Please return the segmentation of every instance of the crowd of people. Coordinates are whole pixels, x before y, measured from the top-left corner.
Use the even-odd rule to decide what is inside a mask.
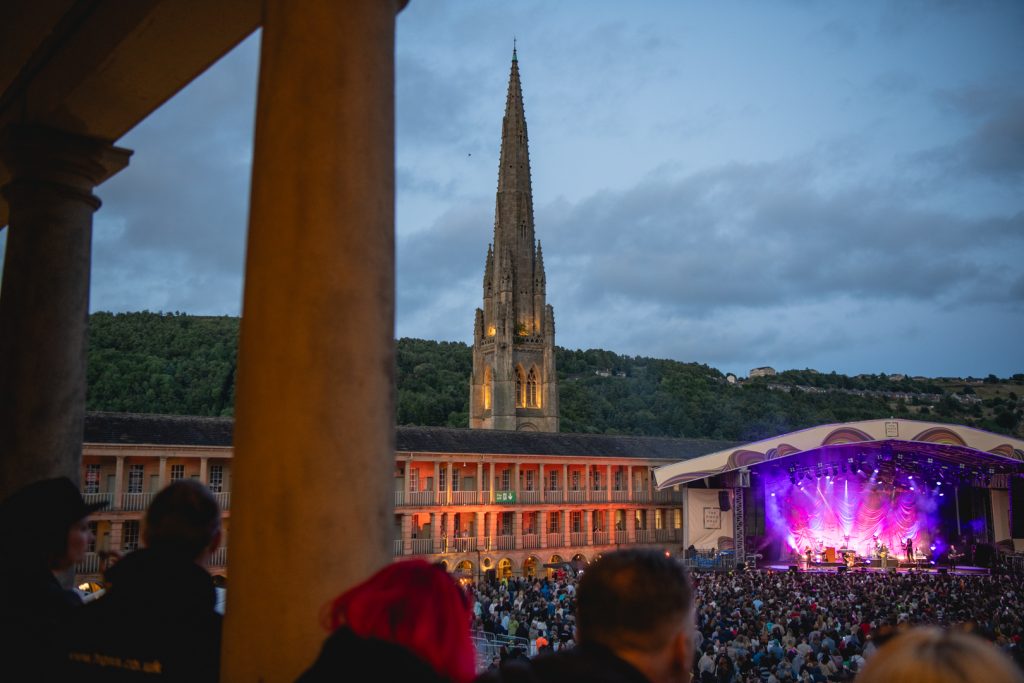
[[[1024,587],[1020,576],[742,571],[687,574],[679,560],[653,548],[634,548],[607,554],[578,575],[559,570],[548,576],[493,579],[463,589],[444,568],[418,559],[392,563],[325,605],[325,638],[320,655],[300,677],[301,683],[336,680],[350,670],[353,660],[372,658],[383,679],[471,683],[478,674],[472,631],[508,643],[476,681],[483,683],[602,681],[733,683],[825,683],[829,681],[901,682],[1024,683]],[[208,488],[190,479],[173,483],[156,495],[145,516],[143,548],[119,560],[107,573],[107,593],[86,605],[59,581],[82,556],[91,538],[86,520],[93,510],[67,478],[30,484],[0,504],[0,533],[20,551],[0,568],[10,590],[0,605],[0,644],[4,676],[16,680],[126,681],[131,680],[197,681],[218,680],[221,626],[212,579],[203,564],[221,542],[220,511]]]
[[[960,575],[860,572],[849,573],[749,571],[693,573],[696,624],[694,673],[697,680],[730,683],[851,680],[886,639],[911,626],[929,625],[971,632],[990,641],[1024,666],[1024,580],[1018,576]],[[499,658],[512,658],[574,647],[576,576],[553,576],[486,581],[475,586],[474,629],[497,637],[512,636]]]

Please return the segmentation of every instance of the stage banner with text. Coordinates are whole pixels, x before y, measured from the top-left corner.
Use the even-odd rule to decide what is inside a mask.
[[[719,506],[719,491],[715,489],[704,489],[690,488],[687,492],[687,523],[689,527],[689,536],[690,542],[697,550],[720,549],[720,539],[725,538],[730,539],[728,547],[732,547],[731,541],[733,534],[733,515],[732,510],[722,511]]]

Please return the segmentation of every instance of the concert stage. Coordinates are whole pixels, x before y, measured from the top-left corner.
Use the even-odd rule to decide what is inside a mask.
[[[996,543],[1024,535],[1024,519],[1013,525],[1018,533],[1011,536],[1010,487],[1023,494],[1014,507],[1024,514],[1024,441],[961,426],[898,420],[875,420],[817,427],[666,466],[655,471],[659,489],[685,483],[690,501],[687,510],[690,525],[684,547],[734,547],[737,563],[756,553],[772,568],[797,566],[804,571],[834,571],[852,561],[854,570],[936,571],[953,563],[982,569],[993,565]],[[717,510],[708,507],[717,488]],[[908,561],[908,541],[914,560]]]
[[[927,564],[917,564],[913,565],[904,562],[898,565],[892,564],[883,569],[879,563],[871,564],[858,564],[852,569],[847,569],[845,573],[882,573],[886,572],[961,575],[986,575],[991,573],[991,568],[966,565],[957,565],[954,569],[947,565],[942,566]],[[840,567],[846,565],[821,563],[808,566],[802,564],[794,565],[789,565],[779,562],[758,562],[755,568],[751,565],[750,569],[781,572],[794,571],[798,573],[823,573],[834,574],[840,572]]]

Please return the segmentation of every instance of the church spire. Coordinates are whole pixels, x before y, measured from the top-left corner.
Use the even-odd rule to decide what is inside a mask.
[[[558,431],[557,376],[554,357],[554,324],[552,307],[546,303],[546,280],[540,246],[535,240],[528,138],[516,45],[514,41],[502,131],[495,210],[493,246],[489,246],[485,263],[483,308],[477,310],[474,331],[473,368],[470,405],[470,427],[483,428]]]

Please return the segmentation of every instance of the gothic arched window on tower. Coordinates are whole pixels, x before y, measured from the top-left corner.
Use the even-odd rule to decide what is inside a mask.
[[[535,365],[530,371],[526,383],[526,406],[533,408],[540,408],[539,376]]]
[[[526,379],[523,370],[521,366],[516,366],[516,407],[525,407],[526,403]]]
[[[492,394],[492,375],[490,366],[489,365],[484,368],[483,391],[483,410],[491,410]]]

